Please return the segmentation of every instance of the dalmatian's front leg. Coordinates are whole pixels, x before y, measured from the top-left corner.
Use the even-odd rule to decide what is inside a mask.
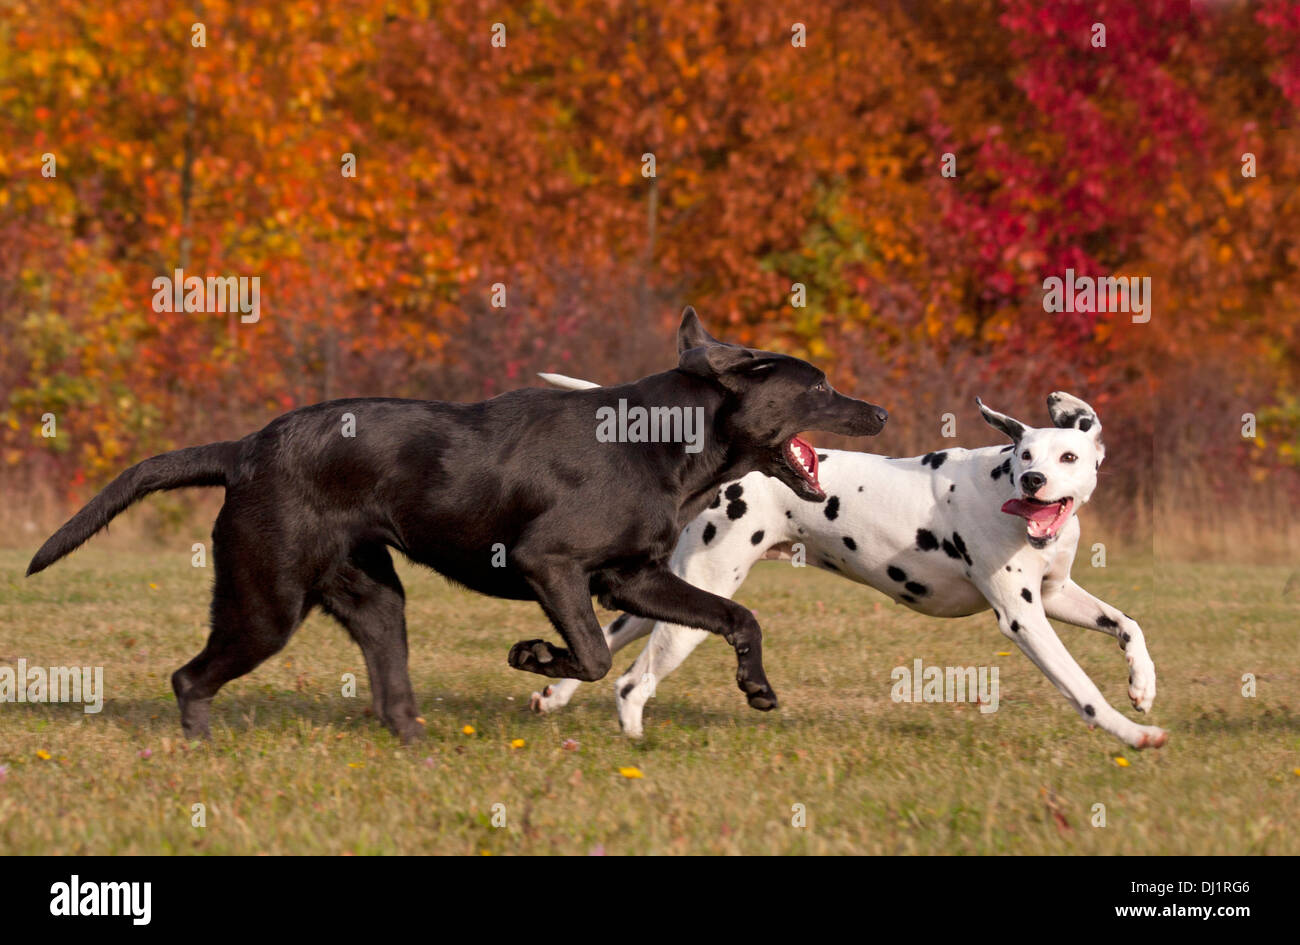
[[[1089,629],[1095,629],[1114,636],[1125,653],[1129,668],[1129,697],[1136,710],[1149,712],[1156,693],[1156,674],[1154,665],[1149,655],[1141,628],[1132,618],[1091,594],[1072,580],[1067,580],[1064,584],[1054,587],[1045,584],[1043,606],[1048,617]]]
[[[1052,682],[1090,725],[1098,726],[1135,748],[1161,747],[1167,739],[1167,733],[1160,728],[1135,724],[1108,704],[1097,687],[1087,676],[1058,638],[1034,590],[1029,587],[1000,587],[986,594],[998,614],[1000,628]]]

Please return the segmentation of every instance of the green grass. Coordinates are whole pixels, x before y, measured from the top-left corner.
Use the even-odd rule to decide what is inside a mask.
[[[1142,621],[1160,678],[1152,720],[1172,735],[1165,749],[1137,753],[1083,723],[1042,675],[998,633],[989,615],[947,622],[913,615],[870,590],[814,570],[767,563],[756,570],[738,598],[756,609],[766,632],[766,665],[783,707],[770,715],[749,710],[733,682],[734,660],[722,640],[708,640],[647,706],[645,740],[622,738],[612,710],[611,678],[582,689],[565,711],[543,718],[527,712],[527,696],[542,680],[508,669],[505,654],[515,640],[550,633],[535,605],[490,600],[450,588],[437,576],[405,566],[413,684],[428,726],[426,739],[405,749],[365,711],[370,698],[360,653],[336,624],[314,615],[279,656],[224,689],[214,703],[212,743],[192,746],[182,740],[168,676],[203,645],[210,570],[191,568],[188,552],[116,553],[92,546],[33,580],[20,577],[27,555],[0,551],[0,662],[103,666],[108,699],[98,716],[71,705],[0,703],[0,853],[577,853],[1159,853],[1300,853],[1300,712],[1300,591],[1283,594],[1289,568],[1122,563],[1095,571],[1082,559],[1075,574],[1089,588]],[[893,703],[889,671],[918,657],[930,664],[999,666],[1000,711],[982,716],[973,705]],[[1061,626],[1063,640],[1114,705],[1128,711],[1125,662],[1113,640],[1099,633]],[[340,677],[358,676],[357,698],[342,697]],[[1258,676],[1258,696],[1243,698],[1241,676]],[[790,826],[795,803],[806,806],[807,828]],[[1107,827],[1091,826],[1093,804],[1105,804]],[[492,827],[492,805],[505,804],[506,828]],[[206,805],[207,826],[190,826],[195,803]],[[632,649],[614,657],[617,672],[632,662]],[[632,765],[645,776],[629,780],[618,769]]]

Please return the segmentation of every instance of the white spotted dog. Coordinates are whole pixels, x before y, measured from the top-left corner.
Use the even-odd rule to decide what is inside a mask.
[[[1105,452],[1096,411],[1080,399],[1058,391],[1047,398],[1053,428],[1033,428],[977,403],[985,420],[1012,440],[1011,446],[973,449],[951,448],[910,459],[827,449],[813,457],[813,475],[828,497],[824,503],[802,499],[779,481],[756,472],[723,487],[712,505],[684,530],[672,558],[672,571],[697,586],[730,598],[760,558],[790,559],[801,548],[807,562],[879,590],[916,611],[935,617],[960,617],[992,609],[1001,631],[1024,651],[1091,726],[1099,726],[1135,748],[1160,747],[1168,737],[1162,729],[1133,722],[1111,706],[1058,639],[1049,618],[1116,636],[1129,664],[1129,698],[1138,711],[1148,712],[1156,692],[1156,677],[1141,628],[1133,619],[1079,587],[1069,576],[1081,532],[1076,512],[1090,499]],[[614,685],[620,722],[628,735],[642,734],[642,711],[659,681],[672,673],[709,632],[622,614],[603,629],[612,652],[649,633],[648,645]],[[566,678],[531,696],[534,711],[553,712],[568,703],[579,683]],[[541,375],[556,386],[589,386],[587,382],[556,375]]]

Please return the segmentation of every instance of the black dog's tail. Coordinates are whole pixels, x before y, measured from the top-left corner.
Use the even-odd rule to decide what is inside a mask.
[[[124,471],[48,539],[33,558],[26,572],[28,576],[39,572],[74,550],[105,526],[118,514],[139,499],[152,492],[192,486],[225,486],[235,465],[238,441],[224,441],[216,443],[173,451],[149,458]]]

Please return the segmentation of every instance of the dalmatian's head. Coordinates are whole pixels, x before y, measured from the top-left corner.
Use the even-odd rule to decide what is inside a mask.
[[[980,411],[989,424],[1012,439],[1014,446],[1010,461],[1011,479],[1017,494],[1002,506],[1002,512],[1025,518],[1028,542],[1040,549],[1055,540],[1075,512],[1090,499],[1096,485],[1098,471],[1105,454],[1100,421],[1095,411],[1084,401],[1064,392],[1053,392],[1046,400],[1054,427],[1034,428],[988,408],[977,398]]]

